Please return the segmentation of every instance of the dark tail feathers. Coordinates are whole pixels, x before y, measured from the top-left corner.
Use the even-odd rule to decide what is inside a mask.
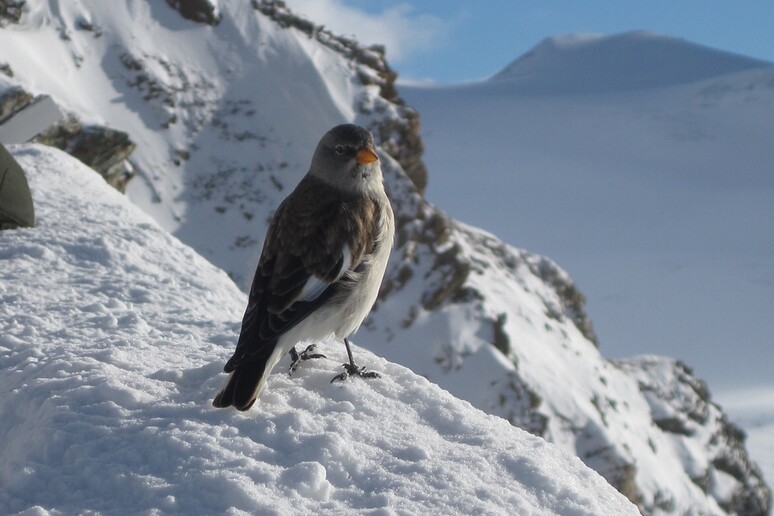
[[[248,410],[255,402],[257,397],[257,390],[264,373],[263,368],[264,364],[258,364],[252,363],[242,364],[233,371],[226,386],[217,394],[212,403],[215,408],[225,408],[233,405],[237,410],[244,411]]]

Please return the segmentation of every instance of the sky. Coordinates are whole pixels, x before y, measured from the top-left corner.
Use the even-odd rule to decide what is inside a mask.
[[[752,57],[774,62],[774,0],[746,0],[742,2],[711,0],[650,0],[646,2],[613,2],[562,0],[537,1],[487,0],[476,2],[461,0],[427,0],[417,1],[395,0],[287,0],[290,7],[339,34],[353,35],[364,44],[380,43],[386,45],[388,61],[403,81],[416,82],[456,83],[484,79],[493,75],[546,37],[575,33],[594,33],[611,34],[635,30],[647,30],[686,39],[696,43]]]

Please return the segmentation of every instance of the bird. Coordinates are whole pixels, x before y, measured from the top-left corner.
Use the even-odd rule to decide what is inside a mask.
[[[344,341],[349,361],[343,364],[344,372],[333,377],[331,382],[351,377],[378,378],[380,374],[355,365],[349,341],[349,336],[356,332],[376,301],[392,248],[395,229],[394,214],[385,189],[381,165],[372,134],[368,130],[353,124],[343,124],[332,128],[321,138],[313,154],[308,172],[279,206],[271,219],[251,287],[235,351],[223,368],[231,376],[212,402],[218,409],[232,406],[241,411],[247,411],[260,395],[273,368],[285,354],[291,353],[291,373],[300,361],[325,356],[314,352],[316,343],[332,338]],[[294,347],[304,341],[314,342],[300,353]]]

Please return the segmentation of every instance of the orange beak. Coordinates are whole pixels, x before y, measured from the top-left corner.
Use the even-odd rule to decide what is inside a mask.
[[[357,162],[362,165],[367,164],[373,163],[379,159],[377,155],[374,150],[369,147],[363,147],[357,152],[356,157]]]

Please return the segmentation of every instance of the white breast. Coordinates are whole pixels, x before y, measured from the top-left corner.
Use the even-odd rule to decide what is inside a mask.
[[[356,332],[375,303],[386,269],[393,243],[394,233],[394,216],[388,199],[382,187],[378,197],[382,209],[373,253],[365,257],[360,271],[356,277],[351,273],[347,273],[354,281],[354,286],[331,300],[280,338],[279,358],[296,344],[305,341],[321,341],[332,337],[342,339]]]
[[[355,286],[342,301],[340,308],[341,323],[335,331],[336,337],[343,338],[357,331],[376,301],[392,248],[394,233],[394,216],[388,199],[382,188],[380,198],[381,213],[374,252],[364,258],[362,270],[356,280]]]

